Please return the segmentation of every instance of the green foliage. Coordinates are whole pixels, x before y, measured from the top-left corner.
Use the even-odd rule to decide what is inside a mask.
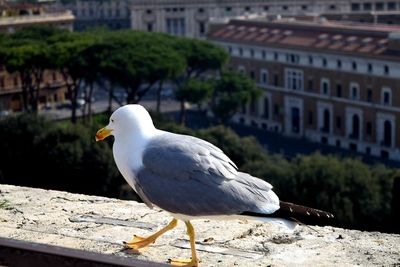
[[[186,72],[189,79],[192,75],[196,77],[208,70],[216,70],[221,69],[228,59],[228,54],[224,49],[209,42],[192,39],[180,38],[175,42],[175,46],[178,52],[183,55],[186,61],[187,68]]]
[[[261,91],[257,87],[254,81],[242,74],[235,72],[226,72],[221,75],[220,79],[216,80],[215,83],[214,99],[212,109],[214,114],[221,122],[225,122],[229,120],[242,106],[248,103],[251,99],[257,99],[261,95]]]
[[[201,81],[193,79],[190,79],[176,90],[176,99],[179,101],[186,101],[195,104],[199,104],[206,101],[211,97],[212,93],[212,88],[213,90],[212,83],[209,81]]]
[[[94,137],[95,129],[69,123],[59,124],[50,123],[40,118],[25,115],[13,118],[9,118],[0,122],[0,135],[8,141],[0,144],[1,153],[0,158],[0,169],[3,174],[3,183],[64,190],[81,193],[113,196],[118,196],[120,186],[123,182],[119,175],[114,163],[111,148],[107,142],[96,143]]]

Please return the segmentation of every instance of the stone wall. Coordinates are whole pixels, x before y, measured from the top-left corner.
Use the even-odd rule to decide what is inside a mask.
[[[0,237],[77,249],[81,251],[94,252],[124,259],[131,258],[162,263],[171,258],[191,256],[185,229],[182,222],[173,230],[165,234],[151,246],[142,250],[140,255],[124,248],[123,241],[129,240],[133,234],[146,236],[168,223],[172,218],[166,213],[157,209],[151,210],[144,205],[136,202],[55,191],[5,185],[0,185]],[[213,221],[201,219],[193,221],[197,236],[198,253],[203,266],[307,266],[392,265],[400,265],[400,235],[366,232],[329,227],[317,227],[309,228],[299,225],[292,233],[274,225],[253,221]]]

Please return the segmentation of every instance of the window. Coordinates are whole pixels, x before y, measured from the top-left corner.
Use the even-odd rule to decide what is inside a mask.
[[[239,55],[242,56],[243,56],[243,48],[239,48]]]
[[[257,116],[258,114],[258,104],[255,97],[251,97],[250,104],[250,114],[254,116]]]
[[[331,10],[336,10],[336,5],[330,5],[329,8]]]
[[[264,49],[262,52],[262,58],[265,59],[266,59],[266,52]]]
[[[357,63],[353,61],[352,64],[352,69],[355,71],[357,71]]]
[[[373,67],[371,63],[368,63],[368,68],[367,66],[368,72],[368,73],[372,73],[373,71]]]
[[[254,50],[252,49],[250,49],[250,56],[253,57],[254,57]]]
[[[279,75],[278,74],[274,74],[274,86],[279,86]]]
[[[336,127],[337,129],[341,129],[341,118],[342,117],[338,116],[336,118]]]
[[[151,9],[147,9],[146,12],[146,14],[152,14],[152,10]]]
[[[351,6],[351,10],[354,11],[359,11],[360,9],[360,4],[356,3],[352,3]]]
[[[302,5],[301,8],[303,10],[307,10],[307,6],[306,5]]]
[[[373,8],[372,7],[371,3],[365,3],[364,2],[363,7],[365,11],[369,11]]]
[[[309,56],[308,59],[310,65],[313,65],[313,57],[311,56]]]
[[[308,91],[313,91],[314,90],[313,79],[309,78],[311,79],[308,79]]]
[[[263,115],[265,119],[269,119],[269,106],[270,106],[269,102],[269,98],[267,97],[265,97],[264,100],[264,113]]]
[[[268,83],[268,71],[264,69],[262,69],[260,73],[261,73],[260,78],[260,83],[264,85],[267,85]]]
[[[231,12],[232,10],[232,8],[230,7],[226,7],[225,10],[227,13]]]
[[[245,9],[246,12],[250,12],[251,11],[251,7],[250,6],[246,6]]]
[[[388,65],[384,65],[384,73],[385,75],[389,75],[389,66]]]
[[[382,139],[381,143],[383,146],[391,147],[392,145],[392,125],[391,121],[387,120],[386,119],[383,125],[384,130],[383,137],[383,141]]]
[[[198,11],[199,13],[203,13],[204,11],[204,9],[203,8],[199,8]]]
[[[372,100],[372,89],[369,88],[367,91],[367,102],[370,102],[371,104]]]
[[[336,96],[338,97],[342,97],[342,85],[341,84],[337,84],[336,87]]]
[[[323,67],[327,67],[327,60],[328,59],[324,58],[323,57],[322,62]]]
[[[384,8],[384,3],[382,2],[379,2],[375,3],[375,10],[378,11],[382,11]]]
[[[321,86],[320,90],[321,94],[328,95],[330,94],[330,83],[328,79],[326,78],[322,78],[321,81]]]
[[[359,98],[359,85],[356,83],[351,83],[350,86],[350,99],[354,100],[358,100]]]
[[[366,125],[366,134],[369,136],[373,135],[372,134],[372,123],[371,122],[367,122]]]
[[[282,8],[284,10],[288,10],[288,6],[287,5],[283,5]]]
[[[395,10],[396,8],[396,2],[388,2],[387,5],[387,9],[390,10]]]
[[[280,111],[279,105],[278,104],[274,104],[274,115],[277,116],[279,115]]]
[[[255,80],[255,72],[256,71],[252,70],[250,72],[250,78],[253,80]]]
[[[341,69],[342,68],[342,64],[341,60],[337,60],[337,68]]]
[[[268,11],[269,10],[269,6],[265,6],[263,7],[264,11]]]
[[[152,32],[153,30],[153,24],[152,23],[148,23],[147,26],[147,30],[148,32]]]
[[[228,46],[228,53],[231,54],[232,54],[232,47],[230,46]]]
[[[300,59],[299,55],[291,54],[290,55],[290,63],[297,64],[299,63]]]
[[[390,106],[392,101],[391,98],[391,89],[387,87],[385,87],[382,89],[381,98],[381,104],[386,106]]]
[[[278,53],[276,52],[274,52],[274,60],[277,61],[278,59]]]
[[[308,113],[308,123],[309,125],[313,125],[313,113],[314,112],[310,111]]]
[[[167,18],[166,21],[167,33],[172,34],[170,35],[184,36],[186,32],[185,18]]]
[[[199,22],[199,31],[200,35],[204,35],[205,33],[205,23],[203,22]]]
[[[286,69],[285,74],[285,87],[288,89],[294,90],[298,90],[302,91],[303,89],[303,72],[302,70],[290,69]]]
[[[5,81],[4,76],[1,76],[0,79],[0,87],[3,88],[5,87]]]

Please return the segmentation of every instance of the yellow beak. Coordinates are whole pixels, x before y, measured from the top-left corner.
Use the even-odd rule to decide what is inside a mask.
[[[97,131],[95,138],[96,141],[101,141],[105,139],[106,138],[111,135],[112,130],[108,129],[105,127]]]

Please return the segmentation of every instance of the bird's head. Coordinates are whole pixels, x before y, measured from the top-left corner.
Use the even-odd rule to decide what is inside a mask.
[[[152,134],[155,129],[151,118],[149,114],[145,108],[140,105],[134,104],[131,104],[120,107],[110,116],[109,124],[105,127],[97,131],[96,136],[96,141],[100,141],[106,138],[112,134],[116,139],[124,137],[131,137],[140,135],[145,136]]]

